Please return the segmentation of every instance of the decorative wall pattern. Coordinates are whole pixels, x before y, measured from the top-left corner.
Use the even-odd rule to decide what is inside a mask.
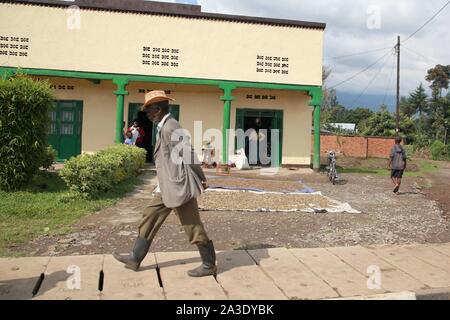
[[[144,46],[142,52],[142,64],[145,65],[163,67],[168,67],[175,68],[179,67],[180,63],[180,49]]]
[[[29,37],[7,36],[0,36],[0,56],[8,56],[23,57],[27,57],[29,53],[30,41]]]
[[[269,56],[261,55],[257,55],[256,60],[256,73],[269,73],[274,74],[289,75],[289,57]]]

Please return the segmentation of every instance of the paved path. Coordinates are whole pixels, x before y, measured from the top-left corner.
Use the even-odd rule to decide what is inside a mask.
[[[129,271],[108,255],[61,257],[44,257],[9,259],[0,259],[0,300],[13,299],[55,300],[90,299],[115,300],[119,299],[174,300],[278,300],[331,299],[415,299],[419,296],[450,297],[450,244],[384,247],[354,247],[319,249],[270,249],[218,252],[217,256],[219,268],[217,278],[211,277],[196,279],[187,276],[186,271],[198,265],[200,261],[197,252],[165,253],[158,252],[148,255],[139,272]]]

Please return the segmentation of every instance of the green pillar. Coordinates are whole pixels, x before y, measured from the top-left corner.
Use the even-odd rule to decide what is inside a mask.
[[[117,87],[117,91],[113,92],[116,96],[117,103],[116,110],[116,128],[115,143],[118,144],[122,143],[123,133],[124,110],[124,106],[125,96],[129,94],[126,90],[126,86],[127,86],[129,82],[127,78],[121,78],[113,78],[113,82]]]
[[[218,87],[224,91],[224,95],[220,99],[224,102],[223,119],[223,126],[222,133],[223,137],[222,152],[222,164],[228,164],[229,137],[228,133],[230,129],[231,123],[231,104],[234,99],[236,99],[232,96],[232,92],[236,87],[232,85],[226,84],[222,84]]]
[[[320,157],[321,139],[320,130],[321,130],[320,126],[321,110],[320,105],[316,105],[315,107],[314,105],[314,154],[313,169],[317,171],[320,170]]]
[[[313,168],[316,172],[320,170],[320,160],[321,138],[320,132],[321,130],[321,114],[322,92],[322,87],[317,87],[309,91],[309,95],[311,96],[311,100],[310,105],[314,107],[314,149]]]

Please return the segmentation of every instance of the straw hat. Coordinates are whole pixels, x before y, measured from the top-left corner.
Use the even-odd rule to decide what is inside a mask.
[[[155,91],[148,92],[145,96],[145,102],[142,108],[142,110],[146,109],[147,108],[151,105],[162,101],[176,101],[165,94],[165,91],[159,90],[153,90]]]

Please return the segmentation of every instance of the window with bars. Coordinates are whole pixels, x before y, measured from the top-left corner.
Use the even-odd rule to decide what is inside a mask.
[[[64,135],[73,135],[74,133],[74,125],[72,124],[63,124],[65,123],[61,124],[61,134]]]
[[[64,121],[70,122],[74,121],[74,113],[71,111],[63,111],[61,117],[63,122]]]

